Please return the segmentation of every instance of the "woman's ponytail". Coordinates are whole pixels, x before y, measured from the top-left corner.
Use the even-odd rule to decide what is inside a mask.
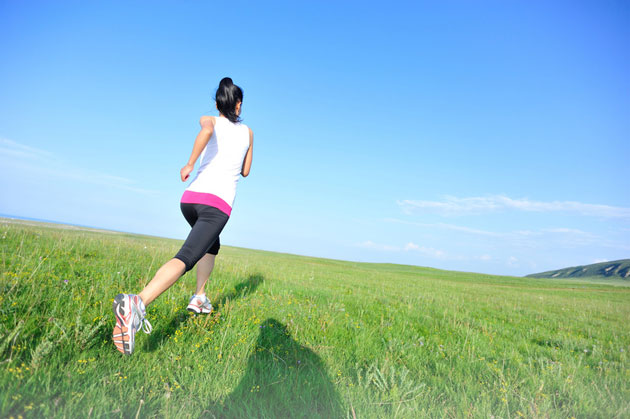
[[[229,120],[234,123],[240,122],[240,119],[236,112],[236,104],[243,101],[243,93],[241,88],[233,83],[232,78],[226,77],[220,81],[219,86],[215,94],[215,98],[218,110]]]

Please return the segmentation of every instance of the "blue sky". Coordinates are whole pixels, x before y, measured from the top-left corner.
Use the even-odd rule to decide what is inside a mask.
[[[514,275],[630,257],[630,20],[630,8],[626,2],[458,1],[436,2],[222,2],[0,2],[0,213],[182,239],[189,232],[178,205],[184,187],[178,173],[189,157],[201,114],[216,115],[212,96],[221,77],[229,76],[244,89],[243,119],[256,133],[252,174],[240,182],[232,217],[222,236],[223,244],[348,260],[402,263],[466,271]]]

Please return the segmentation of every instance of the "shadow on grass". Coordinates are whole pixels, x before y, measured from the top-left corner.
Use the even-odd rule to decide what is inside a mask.
[[[186,309],[179,309],[173,316],[169,324],[164,327],[157,328],[149,335],[144,347],[144,351],[155,351],[160,345],[165,340],[178,329],[179,325],[185,321],[190,315]],[[256,290],[261,283],[264,282],[264,277],[259,274],[253,274],[243,281],[237,284],[233,290],[224,295],[220,296],[216,302],[213,302],[213,314],[219,311],[222,306],[228,301],[243,297]]]
[[[219,296],[217,300],[213,304],[214,311],[220,311],[221,307],[228,301],[234,300],[238,298],[242,298],[256,290],[260,284],[264,282],[264,277],[260,274],[251,274],[247,280],[241,282],[234,287],[234,289],[226,294]]]
[[[256,418],[260,417],[281,418],[341,417],[345,416],[340,399],[321,359],[311,350],[292,339],[285,325],[274,319],[267,319],[260,327],[260,333],[252,354],[248,360],[245,374],[235,389],[225,400],[203,412],[203,417],[238,418]]]
[[[531,340],[531,342],[538,345],[543,347],[556,348],[562,348],[564,347],[564,343],[559,340],[536,338]]]

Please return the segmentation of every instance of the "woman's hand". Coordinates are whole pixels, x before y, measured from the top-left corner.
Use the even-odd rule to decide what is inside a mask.
[[[188,179],[191,172],[193,171],[194,167],[193,165],[187,164],[180,170],[181,180],[184,182]]]

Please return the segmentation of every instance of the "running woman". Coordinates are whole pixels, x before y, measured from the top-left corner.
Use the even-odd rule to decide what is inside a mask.
[[[184,192],[180,205],[183,215],[192,228],[182,247],[176,255],[159,269],[153,278],[139,294],[119,294],[114,298],[113,307],[116,323],[113,332],[113,340],[116,347],[121,353],[129,355],[133,353],[136,333],[141,327],[146,334],[151,332],[152,327],[145,318],[147,306],[172,285],[185,273],[197,266],[196,292],[191,298],[187,309],[196,313],[211,313],[212,307],[203,289],[213,269],[220,246],[219,235],[229,219],[236,192],[236,186],[240,176],[247,177],[252,163],[253,143],[253,131],[241,122],[240,116],[243,97],[242,89],[226,77],[221,80],[215,96],[219,117],[202,116],[200,120],[201,129],[195,140],[192,152],[187,164],[180,171],[181,181],[186,181],[193,170],[196,161],[201,156],[199,168],[196,176]]]

